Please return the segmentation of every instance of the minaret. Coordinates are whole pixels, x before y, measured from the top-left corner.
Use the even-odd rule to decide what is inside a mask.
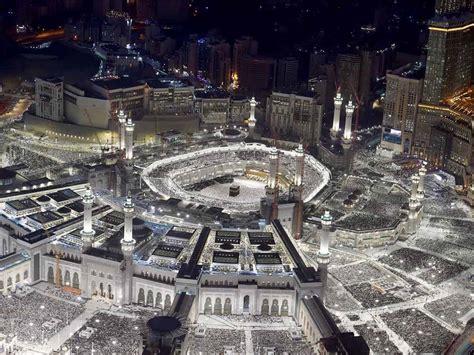
[[[249,134],[249,138],[252,139],[254,138],[255,128],[256,124],[255,111],[257,103],[257,102],[253,96],[252,99],[250,101],[250,117],[248,121]]]
[[[133,221],[134,205],[131,199],[130,194],[123,205],[124,219],[124,232],[122,241],[122,245],[125,244],[135,244],[135,240],[133,238]]]
[[[411,196],[409,202],[408,226],[408,234],[412,234],[416,232],[417,220],[418,214],[419,202],[417,198],[417,192],[419,184],[420,179],[418,175],[414,174],[412,177],[412,185]]]
[[[84,207],[83,218],[83,228],[81,231],[81,235],[83,243],[83,249],[85,250],[91,247],[95,233],[93,229],[92,222],[92,208],[94,201],[94,196],[92,193],[91,188],[87,185],[86,191],[82,199]]]
[[[125,124],[127,120],[127,117],[123,110],[120,110],[118,115],[119,129],[119,148],[120,150],[124,150],[125,148]]]
[[[125,124],[125,159],[128,160],[132,160],[133,158],[133,141],[134,127],[135,125],[129,117],[127,121]]]
[[[278,151],[276,147],[273,147],[270,152],[269,160],[269,172],[267,184],[265,188],[266,192],[266,216],[264,216],[269,224],[272,218],[277,216],[272,216],[273,212],[273,206],[276,201],[278,193],[277,179],[278,167]]]
[[[269,174],[267,184],[268,187],[273,189],[276,188],[277,180],[278,160],[278,151],[276,147],[272,147],[270,152],[269,161],[270,159],[269,166]]]
[[[417,199],[421,202],[424,197],[424,181],[426,174],[427,170],[423,164],[419,171],[419,182],[417,190]]]
[[[418,202],[417,199],[417,194],[420,177],[416,174],[414,174],[411,179],[412,181],[411,192],[411,196],[410,200]]]
[[[351,100],[350,100],[346,106],[346,115],[345,128],[343,137],[346,141],[350,142],[352,138],[352,130],[351,132],[352,126],[352,119],[353,113],[355,108]]]
[[[327,282],[328,266],[330,259],[329,247],[329,243],[332,221],[333,219],[329,211],[325,211],[324,215],[321,218],[320,248],[318,254],[317,253],[318,270],[320,273],[323,286],[322,296],[323,300],[325,299],[327,287]]]
[[[334,110],[333,123],[331,131],[331,136],[335,138],[337,135],[339,131],[340,126],[341,106],[342,108],[343,99],[340,92],[337,92],[336,96],[334,99]]]
[[[294,239],[298,240],[302,238],[303,224],[303,184],[304,164],[305,158],[303,146],[301,143],[295,151],[295,173],[291,190],[291,197],[295,205],[292,230]]]
[[[299,145],[295,151],[295,157],[296,161],[295,168],[295,174],[293,183],[296,187],[302,185],[303,181],[304,167],[304,161],[305,159],[303,146],[304,145],[300,144]]]
[[[129,194],[123,206],[124,220],[123,238],[121,241],[121,246],[124,257],[125,266],[123,270],[124,274],[123,282],[122,295],[122,303],[127,304],[132,303],[132,290],[133,268],[133,259],[132,255],[135,247],[136,242],[133,238],[133,221],[134,205],[131,198]]]

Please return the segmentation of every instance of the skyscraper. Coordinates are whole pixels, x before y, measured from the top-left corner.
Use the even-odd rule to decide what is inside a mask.
[[[279,59],[275,62],[274,71],[274,88],[278,89],[278,90],[290,88],[296,88],[298,83],[298,59],[293,57]]]
[[[266,90],[271,89],[271,82],[273,71],[273,59],[267,57],[244,55],[241,59],[241,64],[239,77],[240,87],[254,95]]]
[[[111,1],[109,0],[94,0],[93,3],[93,12],[95,16],[97,16],[101,17],[105,16],[108,11],[110,11],[111,7]]]
[[[337,82],[340,88],[340,91],[343,97],[348,97],[357,93],[358,93],[361,65],[361,56],[357,53],[349,53],[345,54],[338,54],[336,62],[336,70]]]
[[[424,90],[424,102],[432,104],[438,104],[444,99],[467,88],[471,84],[472,67],[473,63],[472,59],[474,24],[472,15],[466,13],[463,16],[450,18],[444,17],[435,17],[429,24],[429,29],[428,52]]]
[[[422,102],[418,107],[413,152],[437,167],[443,168],[454,175],[464,179],[464,183],[467,184],[467,169],[473,162],[473,127],[474,97],[473,90],[470,86],[472,82],[473,64],[472,58],[474,41],[474,18],[472,14],[466,11],[453,14],[453,11],[461,10],[466,3],[457,1],[437,1],[437,16],[429,22],[429,30],[428,53]]]
[[[241,60],[244,55],[249,55],[256,56],[258,52],[258,42],[252,38],[247,36],[248,37],[243,37],[235,40],[233,47],[233,60],[232,58],[233,73],[240,75]]]
[[[466,6],[466,0],[436,0],[435,10],[437,14],[442,15],[443,15],[456,12],[460,10],[465,6]]]
[[[137,0],[136,5],[137,20],[142,21],[146,20],[155,19],[156,17],[156,1],[150,0]]]
[[[222,40],[215,40],[209,42],[207,48],[207,66],[208,78],[214,85],[227,87],[230,83],[231,69],[231,47],[226,41]]]

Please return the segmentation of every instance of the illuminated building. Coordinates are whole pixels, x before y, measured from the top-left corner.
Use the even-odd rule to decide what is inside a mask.
[[[322,105],[314,92],[305,91],[296,92],[288,91],[286,92],[273,92],[267,102],[266,120],[272,131],[276,132],[279,137],[288,139],[301,140],[306,144],[318,144],[321,132],[322,110]]]
[[[72,288],[85,299],[98,298],[118,306],[133,303],[169,310],[176,295],[183,291],[198,297],[199,301],[194,304],[195,314],[242,314],[284,316],[298,317],[298,310],[303,299],[315,295],[321,298],[322,286],[320,272],[307,264],[300,251],[277,219],[263,230],[214,230],[207,227],[170,226],[157,245],[152,237],[152,232],[139,217],[131,197],[126,197],[121,210],[114,210],[109,206],[93,206],[91,212],[93,228],[96,232],[89,244],[81,233],[84,218],[81,214],[63,217],[54,227],[46,229],[26,230],[7,218],[0,225],[0,245],[8,245],[17,252],[2,261],[2,265],[14,265],[7,270],[0,269],[1,292],[8,292],[25,283],[33,284],[42,281]],[[38,191],[23,191],[18,199],[32,197],[36,199],[49,194],[60,186],[51,186],[38,195]],[[85,194],[84,201],[91,198],[84,182],[76,182],[69,187],[80,194]],[[20,272],[22,277],[17,282],[8,284],[6,278]],[[141,257],[139,251],[143,247],[151,248],[151,255]],[[248,250],[248,257],[242,257],[244,250]],[[49,238],[54,231],[56,238]],[[2,193],[1,198],[10,198]],[[82,205],[79,199],[76,205]]]
[[[426,72],[423,91],[423,102],[429,104],[437,105],[447,98],[466,89],[471,83],[472,68],[473,62],[468,58],[472,58],[472,48],[474,29],[474,19],[471,14],[466,13],[458,17],[435,17],[429,24],[428,56],[427,57]]]
[[[472,14],[465,12],[463,13],[447,15],[443,17],[439,15],[429,22],[429,30],[428,53],[422,101],[418,106],[418,112],[415,130],[415,138],[413,146],[413,153],[428,161],[435,166],[443,169],[464,180],[463,184],[467,185],[468,175],[466,169],[472,163],[473,151],[473,128],[472,124],[474,108],[474,101],[473,90],[469,87],[472,79],[472,62],[474,27],[474,18]],[[457,7],[456,2],[439,2],[438,6],[448,7],[452,5]]]
[[[46,79],[36,78],[35,81],[35,92],[36,112],[36,116],[55,121],[64,121],[63,89],[63,78],[44,78]]]
[[[421,99],[423,84],[423,71],[421,66],[418,64],[413,66],[409,65],[405,66],[387,74],[386,94],[384,104],[383,128],[381,144],[381,148],[393,153],[402,153],[409,154],[412,146],[417,112],[417,106]]]
[[[443,15],[451,13],[457,12],[462,9],[466,2],[466,0],[436,0],[435,9],[436,13],[440,15]]]
[[[193,113],[194,86],[190,82],[172,77],[163,77],[157,79],[147,80],[147,85],[146,92],[147,104],[149,113],[156,115],[187,115]]]
[[[473,133],[472,123],[474,108],[474,99],[472,90],[469,90],[464,93],[450,100],[445,101],[445,104],[439,105],[419,104],[415,134],[415,139],[413,149],[413,154],[417,155],[428,161],[435,166],[444,169],[458,177],[467,178],[466,169],[471,163],[473,155]]]

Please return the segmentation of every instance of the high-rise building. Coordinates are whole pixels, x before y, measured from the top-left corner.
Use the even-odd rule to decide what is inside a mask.
[[[336,62],[336,72],[337,82],[340,88],[340,91],[343,97],[347,97],[354,96],[354,94],[358,93],[359,87],[359,83],[361,67],[361,56],[357,53],[350,53],[348,54],[338,54]]]
[[[112,10],[119,11],[123,11],[126,10],[125,7],[125,1],[123,0],[110,0],[111,11]]]
[[[191,36],[191,38],[183,43],[183,45],[180,50],[180,66],[182,71],[194,76],[198,75],[198,45],[199,47],[197,36]]]
[[[364,103],[368,103],[370,94],[373,75],[373,67],[375,59],[375,51],[365,48],[367,49],[361,49],[360,53],[361,59],[361,63],[359,77],[360,75],[359,81],[359,85],[358,92],[359,100]]]
[[[410,153],[410,149],[412,145],[418,104],[421,100],[423,85],[423,69],[419,63],[418,64],[405,66],[392,72],[388,72],[386,76],[386,90],[381,147],[387,150],[398,153]]]
[[[89,83],[89,89],[101,97],[110,99],[110,117],[114,117],[120,109],[124,110],[128,117],[135,119],[140,118],[144,111],[145,105],[145,84],[129,78],[125,77],[121,78],[113,78],[90,81]]]
[[[201,117],[202,124],[206,126],[219,126],[227,124],[230,120],[230,94],[224,90],[197,90],[195,93],[195,110]]]
[[[437,17],[430,21],[429,26],[428,54],[427,58],[426,73],[423,95],[423,102],[431,104],[438,104],[446,98],[464,90],[470,85],[471,81],[472,69],[473,63],[472,58],[474,38],[474,20],[471,14],[466,14],[462,16],[450,19],[446,17]]]
[[[188,40],[184,42],[180,50],[180,70],[194,76],[200,76],[210,81],[213,85],[226,87],[230,84],[231,76],[231,47],[226,41],[216,38],[200,38],[196,35],[192,35]]]
[[[323,50],[315,50],[314,52],[310,53],[309,70],[308,75],[309,79],[311,79],[321,74],[326,74],[324,65],[326,64],[327,57],[327,53]]]
[[[267,57],[246,55],[241,58],[241,67],[239,76],[240,86],[243,90],[247,91],[253,94],[271,89],[271,85],[273,72],[273,59]]]
[[[231,47],[226,41],[222,40],[213,40],[208,43],[207,48],[207,77],[213,85],[217,86],[221,86],[226,88],[230,83],[231,77]]]
[[[63,121],[64,117],[63,92],[63,78],[35,78],[35,94],[36,112],[36,116],[56,121]]]
[[[308,90],[313,92],[317,94],[319,98],[321,103],[323,103],[325,109],[328,105],[329,106],[328,85],[328,79],[326,75],[321,74],[308,80]]]
[[[436,13],[440,15],[443,15],[460,11],[465,5],[466,7],[466,0],[436,0],[435,9]]]
[[[111,0],[94,0],[93,3],[93,12],[95,16],[104,17],[107,13],[107,12],[111,10]]]
[[[293,89],[297,87],[298,83],[298,59],[293,57],[286,58],[275,60],[274,71],[274,84],[273,82],[274,89],[280,90],[287,89]]]
[[[258,42],[252,38],[247,36],[248,37],[243,37],[235,40],[233,47],[232,68],[234,74],[240,75],[240,70],[242,57],[245,55],[257,56],[258,52]]]
[[[415,130],[415,138],[412,151],[435,166],[446,170],[456,176],[464,179],[464,185],[468,183],[468,167],[473,164],[473,143],[474,97],[472,84],[472,58],[474,42],[474,17],[470,12],[458,13],[454,16],[450,16],[449,12],[460,10],[464,4],[459,5],[457,1],[442,1],[437,3],[437,12],[446,16],[437,15],[434,19],[429,22],[429,31],[428,52],[422,102],[418,107],[418,112]]]
[[[156,6],[157,5],[156,1],[152,0],[137,0],[136,6],[137,20],[142,21],[147,20],[151,20],[156,18],[157,9]]]
[[[318,144],[320,137],[322,117],[322,105],[314,92],[273,92],[271,96],[267,99],[266,121],[271,130],[277,134],[280,139],[292,139],[296,141],[302,140],[305,144]]]
[[[102,25],[101,32],[102,42],[109,42],[118,44],[124,47],[131,42],[131,30],[132,20],[129,15],[125,12],[117,11],[108,12],[105,20]]]
[[[160,20],[175,22],[180,22],[187,19],[189,12],[189,0],[155,0],[157,12],[156,13],[157,19]]]
[[[147,109],[151,114],[158,115],[185,115],[193,113],[194,109],[194,105],[193,101],[194,97],[194,86],[190,83],[184,80],[180,80],[172,77],[166,77],[157,79],[147,80],[146,96],[147,100]]]
[[[357,95],[360,102],[364,104],[368,104],[371,89],[371,85],[375,75],[376,57],[376,52],[369,48],[363,48],[363,49],[350,53],[340,54],[337,56],[336,63],[336,75],[341,94],[345,97],[354,97]]]

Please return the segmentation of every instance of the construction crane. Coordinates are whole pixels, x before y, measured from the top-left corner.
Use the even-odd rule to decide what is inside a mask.
[[[360,111],[361,111],[362,102],[359,97],[357,92],[351,82],[351,90],[353,94],[354,99],[355,97],[356,104],[355,111],[356,109],[355,116],[355,123],[354,130],[352,131],[357,131],[359,128]]]

